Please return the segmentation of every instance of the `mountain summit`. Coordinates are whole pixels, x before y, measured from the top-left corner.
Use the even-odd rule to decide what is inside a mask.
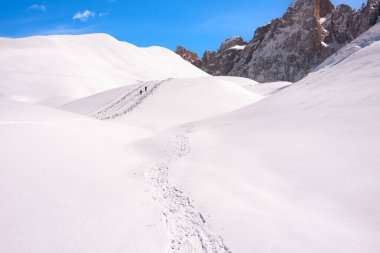
[[[370,0],[358,10],[354,10],[349,6],[344,4],[334,7],[330,0],[295,0],[288,8],[285,14],[280,18],[276,18],[268,24],[257,29],[251,41],[245,42],[241,39],[235,46],[225,47],[224,42],[216,52],[205,51],[201,63],[201,69],[213,75],[222,75],[247,77],[260,82],[280,81],[289,81],[294,82],[303,78],[314,68],[335,52],[367,30],[378,22],[380,13],[380,0]],[[191,59],[199,64],[200,61]]]

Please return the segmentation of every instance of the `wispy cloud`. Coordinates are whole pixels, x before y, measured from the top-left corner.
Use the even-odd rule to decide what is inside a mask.
[[[30,10],[36,10],[40,11],[45,12],[47,11],[47,7],[44,5],[32,4],[34,5],[32,5],[27,9]]]
[[[98,14],[98,17],[104,17],[108,16],[109,12],[102,12]]]
[[[90,18],[96,17],[96,13],[88,10],[86,10],[82,12],[78,12],[71,18],[74,20],[86,21]]]

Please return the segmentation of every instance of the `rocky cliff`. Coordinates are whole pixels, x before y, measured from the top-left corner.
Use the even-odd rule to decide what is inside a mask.
[[[242,50],[244,49],[247,44],[241,37],[233,37],[225,40],[221,45],[219,49],[215,52],[206,51],[202,58],[202,69],[209,73],[213,73],[213,75],[226,75],[230,72],[240,59],[240,55]]]
[[[194,65],[200,68],[202,68],[202,63],[197,54],[197,53],[190,51],[186,49],[182,46],[177,46],[176,51],[174,51],[184,59],[188,61]]]
[[[247,77],[260,82],[277,81],[298,81],[329,56],[367,30],[379,21],[380,7],[380,0],[370,0],[358,10],[354,10],[347,5],[340,5],[335,8],[329,0],[295,0],[289,7],[283,16],[273,20],[268,24],[257,29],[252,40],[245,43],[241,37],[234,37],[226,40],[216,52],[205,51],[201,61],[194,60],[204,70],[213,75],[226,75]]]

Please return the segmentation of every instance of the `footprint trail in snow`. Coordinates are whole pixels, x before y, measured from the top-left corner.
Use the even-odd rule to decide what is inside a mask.
[[[173,186],[169,184],[168,177],[169,169],[168,167],[170,163],[188,154],[191,150],[191,148],[188,137],[182,134],[177,134],[170,143],[167,157],[152,165],[148,170],[145,175],[153,186],[154,196],[155,200],[160,203],[167,226],[169,230],[170,244],[169,248],[167,252],[171,253],[186,252],[194,252],[213,253],[230,252],[223,242],[222,238],[214,233],[210,225],[208,225],[202,214],[198,212],[194,205],[192,200],[184,193]]]
[[[146,82],[141,84],[135,88],[125,93],[106,104],[106,105],[91,113],[89,116],[95,118],[102,120],[109,120],[117,118],[122,116],[130,112],[143,102],[144,99],[153,94],[156,89],[160,87],[163,83],[168,82],[171,78],[159,81],[154,81]]]
[[[222,237],[214,233],[211,227],[206,221],[203,215],[197,211],[191,199],[184,193],[173,186],[168,182],[169,164],[172,162],[188,154],[191,150],[189,139],[185,134],[176,134],[169,144],[164,158],[150,166],[145,174],[152,186],[154,199],[160,204],[169,232],[170,244],[167,253],[228,253],[232,252],[224,245]],[[143,102],[144,99],[153,94],[155,90],[170,79],[160,81],[156,81],[144,83],[136,88],[118,97],[93,113],[89,116],[103,120],[108,120],[120,117],[130,112]],[[145,89],[147,86],[147,91],[140,95],[140,90]]]

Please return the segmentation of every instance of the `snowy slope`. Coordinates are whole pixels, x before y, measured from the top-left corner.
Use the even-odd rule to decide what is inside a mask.
[[[247,89],[255,94],[260,95],[264,98],[274,94],[288,87],[293,84],[291,82],[281,81],[277,82],[261,83],[255,81],[247,78],[238,77],[224,76],[215,76],[214,78],[220,79],[221,80],[225,80],[234,82]]]
[[[17,39],[0,38],[0,71],[2,78],[0,96],[26,102],[34,102],[50,104],[60,104],[73,99],[91,95],[102,91],[143,81],[164,79],[172,77],[183,78],[207,76],[207,74],[190,64],[168,49],[158,47],[140,48],[125,42],[121,42],[106,34],[93,34],[89,35],[76,35],[32,37]]]
[[[127,53],[120,64],[120,48],[130,47],[110,39],[120,46],[113,56],[101,52],[110,50],[108,36],[103,49],[104,35],[74,36],[90,48],[77,48],[78,42],[63,41],[65,36],[38,38],[33,50],[28,49],[23,57],[37,54],[40,39],[64,52],[80,50],[67,58],[84,65],[63,69],[72,76],[40,83],[38,78],[24,78],[34,83],[32,87],[22,83],[21,73],[12,75],[5,62],[0,63],[10,72],[4,75],[10,82],[13,77],[18,80],[17,85],[1,84],[0,119],[0,252],[241,252],[376,253],[380,247],[380,218],[378,214],[380,207],[380,152],[378,146],[380,142],[380,42],[374,34],[363,39],[367,46],[311,74],[297,84],[259,84],[242,78],[204,77],[192,78],[202,72],[193,73],[194,68],[180,67],[189,78],[165,79],[172,75],[163,75],[155,79],[157,73],[139,72],[148,63],[129,67],[138,69],[136,76],[109,66],[124,66],[132,52]],[[8,100],[7,98],[39,102],[58,97],[73,98],[97,94],[74,101],[61,107],[71,112]],[[46,58],[40,53],[41,63],[51,62],[51,66],[60,66],[65,56],[54,59],[47,53]],[[115,84],[112,89],[102,93],[98,80],[101,76]],[[74,73],[85,73],[92,81],[71,82]],[[116,80],[134,80],[142,73],[147,75],[134,85],[126,86]],[[20,45],[12,45],[0,53],[4,56]],[[148,56],[163,49],[142,49]],[[46,66],[42,73],[52,73],[53,68]],[[97,40],[96,49],[90,46],[92,39]],[[161,61],[148,69],[161,68]],[[76,57],[83,53],[83,62]],[[89,115],[106,121],[90,119]],[[139,93],[147,85],[147,92]]]
[[[144,176],[145,169],[139,165],[146,159],[134,146],[139,139],[149,137],[150,133],[139,129],[106,123],[43,107],[0,99],[0,192],[0,252],[7,252],[152,252],[164,252],[169,242],[166,236],[166,228],[161,221],[161,211],[149,192],[149,184]]]
[[[223,239],[228,248],[233,252],[365,252],[372,253],[377,252],[380,246],[380,218],[378,214],[380,207],[380,151],[378,147],[380,140],[380,41],[372,43],[339,63],[311,74],[300,82],[260,102],[240,110],[214,118],[190,124],[177,130],[188,136],[191,152],[171,165],[169,181],[192,197],[201,213]],[[162,142],[162,136],[155,141]]]
[[[78,113],[89,114],[102,107],[107,108],[107,104],[119,104],[116,109],[111,110],[99,118],[104,119],[112,119],[120,123],[159,128],[164,128],[206,118],[237,109],[258,101],[264,98],[264,96],[250,92],[243,88],[243,84],[249,84],[253,85],[257,82],[243,78],[235,78],[206,77],[202,78],[182,79],[173,79],[162,82],[162,81],[142,83],[140,89],[138,86],[136,91],[130,95],[124,95],[130,93],[129,89],[124,91],[120,90],[109,91],[86,98],[75,101],[63,106],[62,108],[69,111]],[[129,101],[138,101],[145,96],[145,91],[141,96],[138,91],[147,87],[149,92],[153,86],[159,82],[160,86],[144,99],[144,101],[130,112],[129,111],[130,106],[134,104]],[[120,101],[126,100],[125,105]]]
[[[263,95],[261,96],[267,97],[276,93],[290,86],[293,83],[287,82],[272,82],[270,83],[261,83],[254,85],[245,86],[247,89],[256,94]]]
[[[139,87],[146,82],[142,82],[134,85],[129,85],[120,87],[102,92],[86,97],[76,100],[70,102],[59,107],[60,108],[66,111],[84,115],[89,115],[100,108],[101,108],[116,98],[133,90]]]

